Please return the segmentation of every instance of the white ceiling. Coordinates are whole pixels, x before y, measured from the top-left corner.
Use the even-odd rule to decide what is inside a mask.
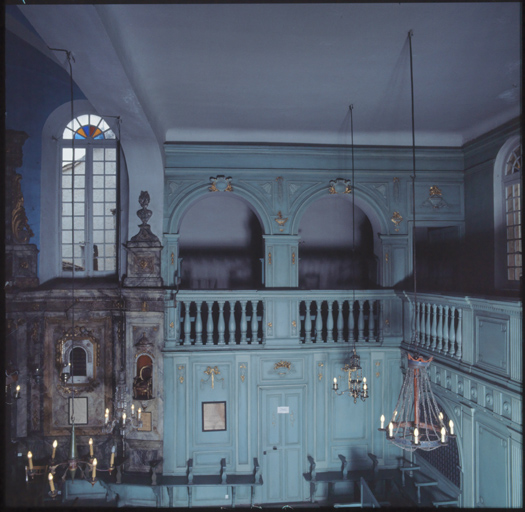
[[[412,29],[415,106],[416,145],[458,146],[520,115],[521,81],[521,4],[490,2],[484,3],[298,4],[30,5],[19,7],[47,45],[71,50],[75,56],[74,73],[77,83],[101,114],[118,115],[134,129],[148,122],[157,141],[250,142],[337,144],[349,142],[349,104],[353,104],[355,144],[411,145],[411,127],[408,31]]]

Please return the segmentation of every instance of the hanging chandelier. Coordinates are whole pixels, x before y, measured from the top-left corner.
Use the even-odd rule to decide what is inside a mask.
[[[386,432],[387,440],[404,450],[412,452],[418,449],[430,451],[448,444],[448,438],[455,438],[453,421],[449,420],[448,431],[443,420],[443,413],[439,411],[431,386],[430,379],[427,370],[433,358],[426,359],[417,352],[417,335],[415,310],[412,306],[411,333],[411,339],[410,346],[416,345],[416,349],[413,354],[407,352],[407,369],[396,406],[389,423],[385,429],[385,415],[380,418],[381,425],[379,430]],[[415,232],[416,224],[415,191],[416,166],[415,161],[414,96],[412,50],[412,42],[413,30],[408,31],[410,58],[411,100],[412,120],[412,146],[413,166],[412,189],[413,227],[412,239],[414,287],[414,304],[417,303],[417,285]]]
[[[360,365],[360,356],[356,353],[355,339],[352,332],[348,334],[353,336],[353,350],[349,363],[340,369],[348,373],[348,386],[346,390],[339,390],[337,377],[334,377],[332,390],[339,396],[346,394],[354,398],[354,404],[356,404],[358,398],[364,401],[368,398],[368,387],[366,383],[366,377],[362,377],[362,369]],[[353,193],[352,202],[353,217],[352,220],[352,251],[354,256],[353,260],[354,268],[354,277],[355,275],[355,193],[354,158],[353,121],[353,104],[348,107],[350,111],[351,131],[352,165],[352,187],[351,192]],[[353,298],[349,311],[349,315],[353,315],[353,305],[355,302],[355,285],[354,283]]]
[[[352,356],[350,358],[350,363],[341,368],[344,371],[348,373],[348,388],[345,390],[339,390],[337,378],[334,377],[333,385],[333,389],[336,394],[340,396],[347,394],[354,398],[354,404],[356,404],[359,397],[364,402],[368,396],[368,387],[366,383],[366,377],[362,377],[362,369],[360,365],[360,356],[356,353],[356,349],[354,345]]]

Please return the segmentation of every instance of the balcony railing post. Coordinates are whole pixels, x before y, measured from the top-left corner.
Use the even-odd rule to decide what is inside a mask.
[[[435,350],[436,346],[437,326],[437,312],[436,314],[437,309],[437,305],[436,304],[432,304],[432,317],[431,334],[431,338],[432,342],[431,346],[431,350]]]
[[[207,314],[206,334],[207,332],[206,341],[206,345],[214,345],[213,336],[214,329],[213,314],[213,307],[214,301],[207,301],[207,310],[208,316]]]
[[[425,326],[426,338],[425,348],[430,348],[431,340],[431,319],[430,321],[431,313],[431,307],[430,303],[426,303],[426,322]]]
[[[369,299],[368,301],[369,307],[368,328],[368,340],[366,341],[370,342],[374,341],[374,322],[373,305],[373,301]]]
[[[449,338],[449,342],[450,342],[448,354],[453,357],[455,353],[455,343],[456,339],[455,328],[455,306],[451,306],[450,309],[450,315]]]
[[[359,313],[358,320],[358,342],[363,342],[364,340],[364,300],[358,300]]]
[[[438,309],[438,316],[437,333],[438,343],[436,348],[437,352],[441,352],[442,351],[443,341],[443,306],[439,304]]]
[[[257,300],[252,299],[251,302],[252,307],[251,326],[251,344],[257,344],[258,342],[258,322],[257,307],[258,303]]]
[[[425,342],[425,305],[423,302],[419,302],[419,315],[418,319],[419,323],[419,339],[418,344],[422,346],[424,346]]]
[[[202,323],[201,308],[202,306],[201,301],[197,300],[196,303],[196,308],[195,331],[195,345],[202,345]]]
[[[312,339],[311,333],[312,327],[312,323],[310,311],[311,303],[311,301],[306,299],[305,304],[305,343],[311,343]]]
[[[333,333],[334,326],[333,311],[333,301],[328,299],[327,304],[328,309],[327,322],[327,342],[334,342]]]
[[[228,329],[229,333],[228,344],[232,345],[236,345],[236,328],[235,313],[235,309],[236,301],[230,299],[229,304],[229,318]]]
[[[322,328],[323,326],[321,308],[322,310],[322,305],[323,301],[321,300],[317,300],[316,303],[316,307],[317,307],[316,311],[315,334],[315,342],[318,343],[322,342]]]
[[[343,303],[340,299],[336,301],[337,306],[336,313],[337,314],[336,327],[337,331],[335,341],[337,342],[344,341],[343,334]]]
[[[461,360],[462,356],[462,309],[458,307],[458,322],[456,339],[457,345],[457,350],[455,356],[456,358]]]
[[[348,303],[349,307],[348,322],[348,342],[350,343],[354,341],[355,339],[355,331],[354,333],[355,328],[354,309],[354,305],[355,305],[353,300],[349,300]]]
[[[240,301],[241,305],[241,325],[240,323],[241,338],[240,343],[243,344],[247,344],[247,327],[246,308],[247,302],[246,300],[242,300]]]
[[[443,318],[444,322],[443,329],[443,348],[442,352],[443,354],[447,354],[448,350],[449,336],[449,307],[448,305],[444,305],[444,311]]]
[[[190,345],[191,343],[191,320],[190,313],[191,301],[186,301],[185,304],[185,309],[184,332],[184,344],[186,345]]]
[[[378,323],[377,321],[378,329],[378,341],[379,343],[383,343],[384,339],[383,334],[383,301],[379,299],[378,301],[377,299],[377,313]]]
[[[224,307],[225,301],[223,300],[219,300],[218,302],[219,308],[218,331],[218,345],[225,345],[225,326],[224,311]]]

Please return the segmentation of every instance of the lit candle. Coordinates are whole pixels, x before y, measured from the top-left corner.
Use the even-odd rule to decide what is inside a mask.
[[[124,425],[126,421],[126,413],[123,413],[122,416],[122,424]]]
[[[442,427],[441,432],[441,442],[444,443],[445,443],[446,430],[445,427]]]
[[[449,421],[450,433],[452,435],[454,435],[454,424],[452,420]]]
[[[135,415],[135,407],[133,403],[131,406],[131,414],[133,418]]]
[[[365,376],[363,379],[363,389],[365,390],[367,389],[366,378]]]
[[[90,457],[93,458],[93,441],[91,437],[89,440],[89,447],[90,453]]]
[[[17,385],[16,387],[15,394],[15,398],[17,399],[19,398],[20,390],[20,385]]]
[[[30,451],[29,450],[27,455],[28,459],[28,462],[29,470],[32,470],[33,468],[32,456],[32,452]]]
[[[381,415],[380,419],[381,425],[381,429],[384,429],[385,416],[383,415]]]
[[[105,424],[107,424],[109,420],[109,410],[110,409],[106,408],[105,413]]]
[[[54,440],[53,444],[52,445],[53,449],[52,454],[52,459],[55,459],[56,453],[57,443],[58,445],[57,440]]]
[[[112,467],[114,466],[115,452],[116,449],[114,445],[111,450],[110,465],[110,467]]]
[[[394,423],[390,422],[388,427],[389,431],[389,437],[393,437],[393,424]]]
[[[395,419],[397,415],[397,410],[394,411],[393,419],[395,420]]]
[[[414,444],[419,444],[419,431],[417,427],[414,430]]]
[[[439,412],[438,416],[440,420],[441,424],[443,421],[443,419],[444,417],[442,412]]]
[[[338,388],[337,378],[334,378],[333,381],[333,390],[337,390]]]
[[[142,409],[139,407],[138,410],[138,420],[142,419],[141,418]]]
[[[48,477],[50,488],[51,493],[54,493],[55,491],[54,483],[53,480],[53,476],[51,472],[50,474],[49,472]]]
[[[92,470],[92,480],[94,480],[96,476],[97,458],[93,459]]]

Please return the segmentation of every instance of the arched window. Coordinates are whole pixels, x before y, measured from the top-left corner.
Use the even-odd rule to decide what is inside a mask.
[[[496,159],[494,171],[494,218],[495,240],[495,264],[496,288],[503,289],[519,289],[522,273],[522,244],[521,221],[522,200],[521,185],[521,173],[522,147],[520,138],[516,136],[509,139],[500,150]]]
[[[87,376],[87,356],[86,351],[80,347],[76,347],[71,350],[70,355],[70,370],[71,376]]]
[[[89,276],[113,274],[117,268],[117,245],[118,207],[117,203],[118,167],[118,148],[115,134],[101,117],[91,114],[85,114],[77,117],[69,122],[63,132],[60,144],[60,167],[61,171],[60,188],[60,230],[61,234],[60,243],[61,265],[62,274],[66,276],[73,270],[81,275]]]

